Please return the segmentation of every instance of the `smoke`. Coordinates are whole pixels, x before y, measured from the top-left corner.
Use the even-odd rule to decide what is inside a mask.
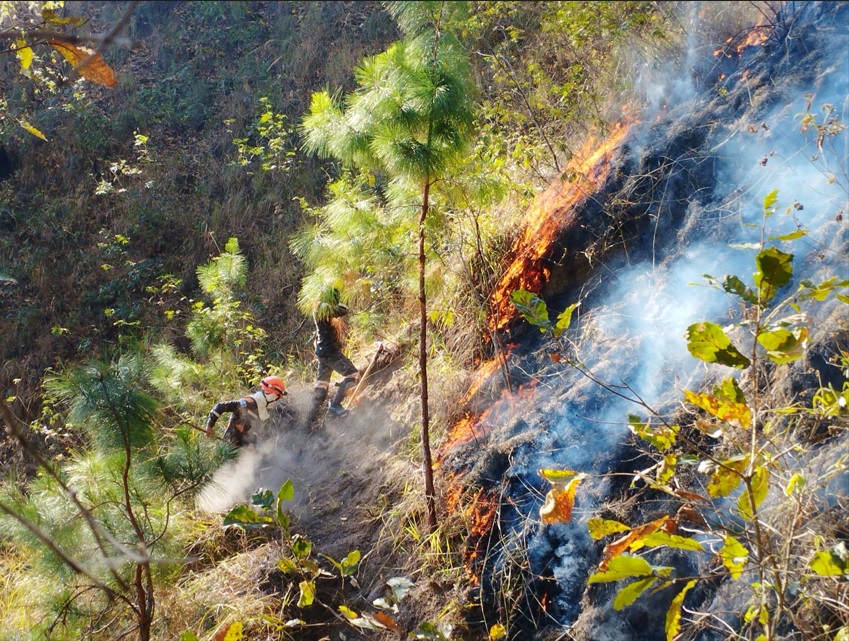
[[[325,490],[335,496],[344,496],[346,488],[339,481],[343,474],[354,472],[368,476],[367,470],[378,465],[403,433],[385,413],[365,400],[346,417],[341,419],[326,417],[312,430],[304,426],[312,396],[312,388],[300,389],[290,386],[287,394],[295,414],[290,417],[273,416],[257,430],[256,446],[241,448],[236,459],[221,466],[199,496],[197,502],[199,509],[209,513],[224,513],[241,503],[250,503],[251,497],[258,489],[269,489],[275,492],[288,480],[292,481],[295,491],[294,500],[284,507],[297,518],[308,518],[312,514],[315,500],[323,499]]]
[[[796,277],[778,296],[788,296],[799,287],[800,276],[816,282],[834,277],[849,278],[845,249],[849,246],[849,183],[849,135],[837,127],[826,130],[826,120],[835,116],[844,124],[849,110],[849,46],[844,25],[837,24],[817,42],[799,26],[785,48],[797,47],[797,57],[806,59],[797,69],[781,50],[755,51],[723,86],[696,82],[690,70],[704,69],[704,44],[698,41],[696,28],[682,64],[688,71],[661,80],[649,73],[642,75],[650,107],[642,130],[630,133],[631,149],[641,154],[643,146],[663,138],[677,123],[710,129],[699,150],[682,150],[710,160],[710,175],[698,177],[706,184],[683,205],[676,203],[652,212],[656,229],[669,229],[676,218],[674,234],[656,234],[668,244],[645,251],[645,261],[610,264],[568,335],[575,351],[568,356],[583,366],[583,371],[548,363],[538,377],[545,381],[537,407],[521,416],[532,429],[542,427],[536,439],[513,450],[505,477],[517,488],[533,488],[534,501],[514,500],[525,509],[513,519],[513,527],[527,528],[528,521],[539,523],[538,511],[546,488],[536,472],[541,468],[570,469],[590,474],[580,491],[575,517],[570,525],[542,526],[528,534],[526,541],[533,574],[551,573],[561,591],[557,601],[561,623],[573,623],[581,610],[581,594],[592,563],[597,560],[598,544],[589,540],[583,518],[610,498],[602,475],[639,470],[626,421],[629,413],[647,418],[649,407],[663,413],[677,409],[684,389],[696,389],[718,375],[729,376],[730,369],[704,364],[689,355],[685,333],[690,324],[707,320],[724,326],[740,319],[736,299],[710,286],[704,276],[736,275],[752,289],[756,250],[734,247],[762,242],[793,254]],[[652,110],[675,103],[680,107],[659,126],[652,116]],[[764,196],[777,189],[776,213],[764,220]],[[834,306],[810,306],[814,322],[823,321]],[[740,332],[731,337],[746,354],[751,338]],[[511,432],[514,416],[492,432],[494,438]],[[804,229],[808,235],[790,242],[777,237]],[[544,362],[547,345],[525,359]],[[805,129],[806,113],[816,118]]]

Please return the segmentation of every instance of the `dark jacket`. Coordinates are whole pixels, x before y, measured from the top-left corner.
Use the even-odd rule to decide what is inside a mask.
[[[316,328],[314,339],[315,354],[319,357],[324,357],[341,352],[342,348],[341,341],[338,330],[333,321],[344,316],[348,313],[348,309],[343,305],[338,305],[330,314],[322,318],[314,314],[314,320]]]

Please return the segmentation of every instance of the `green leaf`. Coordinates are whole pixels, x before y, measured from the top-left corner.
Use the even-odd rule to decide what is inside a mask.
[[[341,575],[345,577],[349,576],[355,572],[356,572],[361,556],[359,550],[354,550],[342,559],[340,566]]]
[[[559,338],[562,333],[570,327],[572,314],[576,308],[580,305],[580,303],[576,303],[566,308],[558,317],[557,322],[553,329],[553,333],[556,338]]]
[[[620,555],[612,558],[608,563],[606,571],[596,573],[589,577],[588,583],[598,583],[616,581],[626,578],[633,577],[642,577],[651,576],[653,572],[652,566],[645,560],[640,557],[625,555]]]
[[[314,602],[315,596],[315,583],[312,581],[305,581],[300,582],[299,586],[300,588],[300,594],[298,602],[298,607],[302,608],[310,606]]]
[[[794,491],[800,490],[804,487],[806,483],[806,479],[802,474],[797,472],[793,474],[786,487],[784,491],[786,496],[791,496]]]
[[[768,237],[768,240],[789,241],[795,240],[801,238],[805,236],[809,233],[807,229],[798,229],[798,230],[784,235],[772,236]]]
[[[793,273],[792,262],[794,256],[772,247],[760,252],[756,258],[757,270],[754,275],[754,282],[759,291],[759,300],[761,305],[765,305],[772,300],[779,290],[790,282]]]
[[[777,189],[771,191],[764,197],[763,204],[763,209],[765,216],[769,216],[775,212],[775,205],[777,201],[778,193],[779,193]]]
[[[666,637],[667,641],[673,641],[680,631],[680,627],[681,610],[685,596],[690,589],[698,582],[695,579],[688,582],[680,592],[675,597],[672,601],[666,613],[665,626]]]
[[[688,349],[694,357],[709,363],[716,363],[740,369],[750,366],[750,361],[735,348],[720,326],[709,322],[700,322],[689,326],[686,333],[688,341]]]
[[[720,552],[723,564],[729,571],[732,578],[737,579],[741,575],[749,554],[748,550],[733,536],[727,535],[725,538],[723,547]]]
[[[650,576],[640,579],[629,584],[620,590],[616,595],[614,599],[613,606],[614,610],[618,611],[631,604],[646,590],[658,581],[657,577]]]
[[[671,448],[676,443],[676,435],[680,427],[676,425],[670,426],[661,425],[657,427],[652,427],[649,422],[644,422],[637,416],[633,415],[629,415],[629,429],[636,435],[649,443],[662,453]]]
[[[757,466],[754,471],[751,481],[752,491],[752,497],[754,501],[754,505],[752,505],[748,491],[743,492],[738,502],[738,508],[742,516],[748,520],[753,520],[757,509],[766,497],[769,489],[770,471],[764,466]]]
[[[273,519],[267,516],[257,514],[249,506],[243,505],[238,505],[231,510],[224,518],[222,522],[223,526],[237,526],[246,529],[256,529],[273,525]]]
[[[194,632],[190,631],[184,631],[180,637],[180,641],[200,641],[198,636]]]
[[[260,489],[252,495],[251,501],[253,505],[262,508],[264,512],[270,510],[274,502],[275,497],[272,491],[267,489]]]
[[[841,542],[834,546],[828,551],[817,552],[809,563],[809,566],[818,574],[822,576],[841,576],[845,574],[849,579],[849,557],[845,542]]]
[[[294,499],[294,486],[291,480],[286,480],[278,492],[277,496],[278,500],[283,501],[290,501]]]
[[[614,533],[626,532],[630,530],[630,527],[618,521],[602,519],[598,517],[592,517],[587,522],[589,533],[592,538],[598,540]]]
[[[511,297],[512,302],[517,309],[529,323],[540,328],[541,333],[554,330],[548,315],[547,305],[539,296],[526,290],[515,290]]]
[[[763,331],[757,337],[758,342],[767,350],[768,358],[778,364],[791,362],[800,359],[804,354],[804,349],[807,345],[808,333],[807,327],[798,327],[791,330],[782,327],[772,331]]]
[[[310,554],[312,547],[312,543],[307,539],[301,536],[296,535],[293,539],[291,546],[294,556],[298,559],[306,559]]]
[[[299,566],[291,559],[285,557],[278,560],[278,567],[284,574],[291,573],[299,571]]]
[[[734,294],[747,303],[752,304],[757,304],[757,295],[750,289],[735,275],[729,275],[724,278],[722,285],[723,290],[727,293]]]

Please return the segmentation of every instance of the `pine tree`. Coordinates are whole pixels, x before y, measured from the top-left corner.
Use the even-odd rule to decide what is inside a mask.
[[[419,361],[421,384],[422,445],[428,520],[431,531],[437,526],[429,429],[427,358],[426,235],[432,188],[462,161],[471,138],[474,113],[473,84],[467,55],[450,26],[463,18],[468,4],[460,2],[391,2],[386,5],[405,37],[382,53],[365,60],[356,71],[358,87],[339,104],[326,91],[313,94],[310,112],[303,124],[306,150],[323,157],[337,159],[345,166],[369,175],[379,174],[387,180],[382,193],[390,209],[418,212],[418,296],[420,316]]]

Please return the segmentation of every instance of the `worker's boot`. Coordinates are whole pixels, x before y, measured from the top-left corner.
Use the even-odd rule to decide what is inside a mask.
[[[306,425],[307,429],[312,428],[318,416],[318,414],[327,396],[328,392],[327,388],[323,387],[315,387],[313,391],[313,395],[312,404],[307,419]]]
[[[339,417],[345,417],[349,412],[341,404],[346,396],[349,389],[355,385],[356,379],[352,377],[346,377],[339,385],[337,390],[334,396],[329,403],[328,412],[334,416]]]

